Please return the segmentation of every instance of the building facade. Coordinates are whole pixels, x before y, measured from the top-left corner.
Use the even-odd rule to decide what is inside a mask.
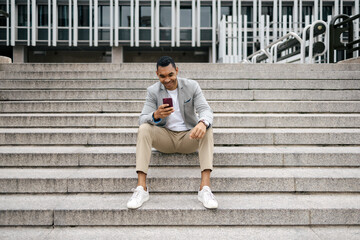
[[[105,1],[99,0],[0,0],[0,9],[10,14],[9,18],[0,18],[0,55],[12,56],[14,62],[152,62],[162,55],[170,55],[180,62],[217,62],[217,56],[219,23],[224,16],[231,16],[239,25],[239,29],[246,29],[246,34],[241,34],[242,41],[246,42],[246,55],[250,55],[257,47],[263,31],[263,27],[269,29],[267,43],[289,31],[300,32],[304,26],[316,20],[322,19],[326,22],[333,16],[340,14],[354,15],[359,13],[359,0],[208,0],[109,0]],[[263,15],[266,20],[265,26],[260,24],[260,20]]]

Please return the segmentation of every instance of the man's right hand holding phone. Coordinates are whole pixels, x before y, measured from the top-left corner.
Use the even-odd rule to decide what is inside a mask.
[[[161,118],[165,118],[169,116],[169,115],[175,111],[174,108],[175,107],[169,107],[169,104],[162,104],[164,105],[160,105],[158,109],[154,112],[154,118],[155,120],[159,120]]]

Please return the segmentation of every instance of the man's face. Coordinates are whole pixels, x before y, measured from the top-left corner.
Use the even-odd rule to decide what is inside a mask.
[[[175,90],[177,87],[178,83],[177,81],[178,67],[176,67],[176,70],[170,63],[168,66],[164,67],[159,66],[156,72],[157,76],[158,76],[160,81],[164,86],[167,90]]]

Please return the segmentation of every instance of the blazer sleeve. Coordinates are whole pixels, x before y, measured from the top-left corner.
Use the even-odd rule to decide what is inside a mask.
[[[212,125],[213,121],[213,112],[206,100],[198,83],[196,82],[195,88],[194,99],[194,106],[196,111],[199,115],[199,119],[203,119],[209,122],[210,126]]]
[[[153,114],[157,109],[158,108],[157,103],[157,98],[154,94],[150,92],[148,87],[147,92],[147,94],[145,103],[140,116],[139,119],[139,125],[143,124],[144,123],[148,123],[154,125],[163,125],[164,119],[159,120],[161,121],[155,122],[153,118]]]

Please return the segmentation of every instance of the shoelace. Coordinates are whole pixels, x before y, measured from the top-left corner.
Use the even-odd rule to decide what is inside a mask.
[[[139,191],[134,188],[130,190],[134,193],[133,194],[131,198],[131,200],[135,199],[139,200],[136,198],[138,198],[140,191]]]
[[[204,192],[204,196],[206,194],[211,200],[215,200],[215,196],[213,195],[211,191],[207,190],[205,190]]]

